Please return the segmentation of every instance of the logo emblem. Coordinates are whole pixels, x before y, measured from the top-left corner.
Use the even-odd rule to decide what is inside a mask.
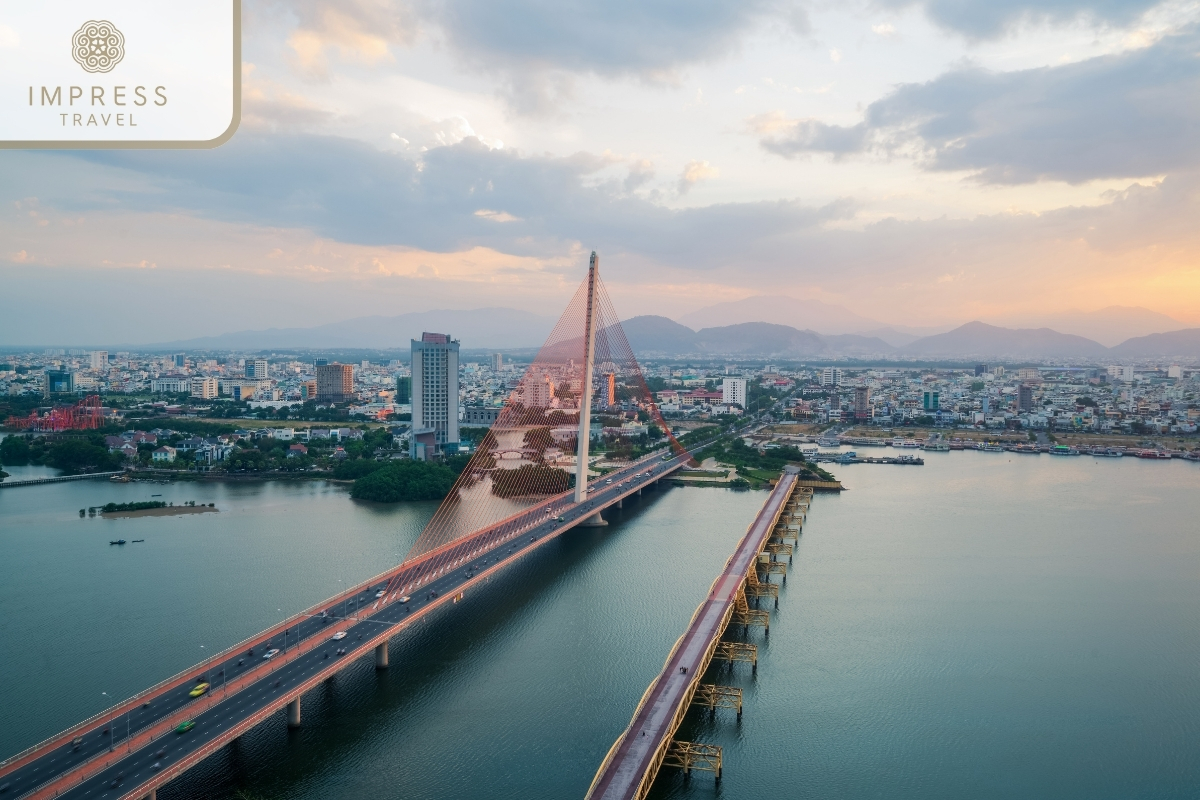
[[[85,23],[74,34],[72,40],[72,56],[84,70],[90,73],[108,73],[124,58],[124,36],[111,22],[93,20]]]

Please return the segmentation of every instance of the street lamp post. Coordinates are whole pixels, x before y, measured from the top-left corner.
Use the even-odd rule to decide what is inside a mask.
[[[115,710],[115,705],[110,705],[110,722],[108,728],[110,739],[110,746],[109,751],[113,752],[113,742],[115,738],[114,722],[115,718],[113,711]],[[102,692],[102,695],[109,699],[110,703],[112,702],[112,698],[106,692]]]

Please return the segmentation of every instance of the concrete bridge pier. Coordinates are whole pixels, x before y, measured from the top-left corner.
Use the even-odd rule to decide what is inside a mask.
[[[618,509],[623,509],[623,498],[620,499],[619,498],[614,506]]]
[[[375,647],[375,666],[377,670],[387,669],[389,666],[388,643],[386,640]]]
[[[300,698],[298,695],[294,700],[290,701],[287,706],[287,723],[289,728],[299,728],[301,724]]]
[[[149,793],[140,800],[156,800],[156,789],[151,789]]]
[[[604,520],[599,511],[598,511],[578,524],[581,527],[600,527],[608,525],[607,521]]]

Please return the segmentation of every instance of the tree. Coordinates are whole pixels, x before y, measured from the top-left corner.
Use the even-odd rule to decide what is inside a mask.
[[[405,501],[442,499],[452,489],[456,475],[450,467],[440,463],[417,461],[396,461],[356,480],[351,490],[351,496],[357,499],[391,503]]]
[[[0,443],[0,464],[12,466],[22,466],[28,464],[30,456],[28,442],[24,436],[8,435]]]
[[[96,471],[119,468],[121,458],[120,454],[110,453],[103,447],[92,444],[82,439],[70,439],[51,446],[45,460],[49,466],[71,473],[78,473],[92,470]]]

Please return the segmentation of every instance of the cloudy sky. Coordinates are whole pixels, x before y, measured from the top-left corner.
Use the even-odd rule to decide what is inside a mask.
[[[251,328],[313,325],[370,314],[504,305],[556,316],[585,272],[588,250],[600,251],[604,277],[621,315],[656,313],[677,317],[711,304],[764,294],[823,300],[890,323],[925,327],[966,321],[1051,318],[1062,311],[1139,305],[1200,325],[1200,3],[1150,0],[886,0],[832,3],[779,0],[558,0],[245,0],[243,124],[231,143],[210,152],[1,152],[0,161],[0,344],[163,341]]]

